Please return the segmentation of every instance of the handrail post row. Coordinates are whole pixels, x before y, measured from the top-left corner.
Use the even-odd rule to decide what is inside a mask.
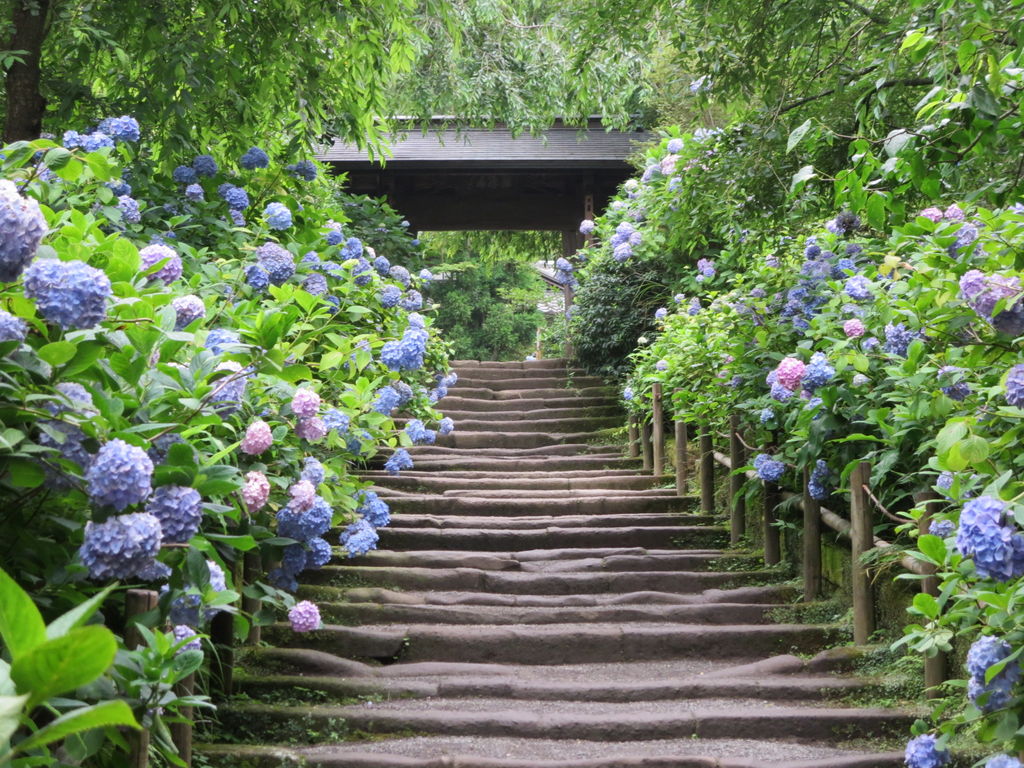
[[[631,458],[638,458],[640,455],[638,420],[636,414],[630,414],[627,421],[628,435],[628,456]]]
[[[233,673],[235,661],[234,640],[234,615],[226,611],[219,611],[210,621],[210,640],[216,651],[216,659],[211,668],[211,677],[215,688],[222,696],[227,697],[231,696],[233,692]]]
[[[738,469],[746,465],[746,456],[744,446],[740,436],[739,415],[733,412],[730,417],[730,459],[732,470],[729,477],[730,509],[730,540],[733,545],[738,544],[745,533],[746,521],[746,502],[744,494],[745,476]]]
[[[664,445],[665,447],[663,412],[662,391],[661,382],[654,382],[652,389],[652,474],[656,477],[664,476]]]
[[[242,591],[246,585],[255,584],[262,574],[262,559],[258,548],[245,553],[243,557],[243,578]],[[259,598],[246,596],[243,590],[242,599],[242,609],[245,614],[254,618],[256,613],[260,610],[261,602]],[[250,624],[250,629],[245,642],[249,645],[258,645],[261,640],[261,627],[253,620]]]
[[[870,465],[865,462],[858,462],[850,476],[851,492],[851,552],[852,560],[851,579],[854,619],[854,643],[862,646],[867,643],[875,627],[871,587],[867,570],[862,561],[862,556],[873,548],[873,532],[871,508],[866,490],[870,477]]]
[[[681,418],[674,421],[675,435],[675,466],[677,495],[682,496],[686,495],[688,490],[688,435],[687,424]]]
[[[924,656],[924,665],[925,694],[927,698],[938,698],[940,694],[939,686],[947,680],[947,655],[941,651],[932,656]],[[919,534],[927,534],[933,516],[941,510],[941,497],[932,490],[915,495],[915,502],[919,504],[926,501],[924,511],[920,517],[918,523]],[[937,598],[940,593],[938,576],[930,575],[921,580],[921,592]],[[934,574],[936,570],[935,566],[928,564],[924,564],[928,572]]]
[[[159,600],[158,593],[152,590],[131,589],[126,592],[125,604],[126,624],[124,639],[125,644],[128,649],[133,649],[143,645],[143,639],[133,619],[156,608]],[[146,729],[128,731],[127,738],[130,746],[129,763],[129,768],[147,768],[149,747],[150,742],[149,733]]]
[[[700,474],[701,496],[701,512],[711,516],[715,511],[715,489],[714,485],[715,477],[715,464],[713,444],[710,428],[705,426],[700,429]]]
[[[818,598],[821,592],[822,586],[821,518],[819,502],[809,495],[808,482],[810,478],[810,469],[805,467],[803,473],[803,494],[802,498],[803,518],[803,577],[804,587],[803,598],[805,602],[811,602]]]
[[[642,472],[651,473],[653,466],[652,426],[650,422],[642,423],[641,433]]]
[[[782,500],[781,490],[778,485],[774,483],[762,482],[763,507],[762,522],[763,554],[764,563],[769,566],[778,564],[781,560],[781,549],[780,530],[776,524],[777,516],[777,508]]]
[[[192,765],[193,740],[193,723],[194,707],[182,707],[179,713],[184,721],[171,723],[169,727],[172,741],[177,749],[178,755],[187,767]],[[195,673],[193,672],[175,684],[174,689],[175,694],[180,697],[193,696],[195,689]]]

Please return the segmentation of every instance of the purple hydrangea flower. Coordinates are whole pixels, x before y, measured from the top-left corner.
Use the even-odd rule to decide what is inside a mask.
[[[305,512],[312,508],[317,497],[315,485],[309,480],[304,477],[292,485],[289,489],[289,493],[291,500],[288,506],[299,512]]]
[[[327,435],[327,429],[323,421],[320,417],[312,417],[310,418],[300,418],[296,424],[295,433],[299,437],[310,442],[317,442]]]
[[[101,506],[110,506],[119,511],[129,506],[144,501],[152,491],[151,481],[154,468],[152,462],[144,450],[119,439],[113,439],[101,447],[86,474],[89,495],[93,502]]]
[[[866,333],[866,329],[862,321],[857,318],[853,318],[844,322],[843,327],[845,335],[849,338],[857,338],[862,336]]]
[[[963,379],[963,369],[953,366],[944,366],[938,369],[937,375],[940,383],[945,386],[940,386],[940,390],[950,398],[957,401],[964,401],[971,393],[970,386]]]
[[[299,388],[295,392],[291,401],[291,409],[296,416],[304,418],[311,418],[318,414],[321,403],[320,395],[308,388]]]
[[[349,558],[361,555],[376,548],[379,536],[373,526],[366,519],[361,519],[346,527],[340,537],[340,543],[346,550]]]
[[[84,540],[79,552],[79,557],[88,569],[90,578],[100,580],[135,578],[152,564],[160,549],[162,532],[160,521],[149,513],[133,513],[110,517],[102,523],[87,522],[85,529]]]
[[[792,392],[798,389],[805,373],[806,367],[804,363],[797,358],[789,357],[785,357],[777,366],[775,370],[776,376],[776,382]]]
[[[285,230],[293,225],[292,214],[289,208],[284,204],[277,202],[271,202],[265,207],[264,214],[269,228],[275,230]]]
[[[123,220],[128,223],[138,223],[141,219],[141,213],[138,202],[127,194],[118,196],[117,207],[121,214]]]
[[[253,146],[244,153],[238,162],[243,169],[250,170],[269,167],[269,158],[266,152],[259,147]]]
[[[172,302],[172,307],[176,314],[175,330],[178,331],[182,330],[196,320],[205,317],[206,311],[205,304],[199,297],[192,294],[188,294],[183,296],[175,298]]]
[[[184,643],[176,652],[176,655],[189,651],[202,651],[201,641],[198,635],[193,628],[187,625],[181,624],[173,627],[172,633],[174,638],[175,644]]]
[[[268,450],[273,443],[273,438],[271,430],[268,424],[262,420],[258,420],[253,422],[249,425],[243,438],[240,444],[240,449],[245,453],[251,455],[258,455]]]
[[[0,342],[23,341],[26,337],[28,328],[26,323],[19,318],[4,310],[0,309]]]
[[[933,519],[929,524],[928,534],[944,538],[951,536],[954,531],[955,527],[952,521],[945,519]]]
[[[36,302],[37,310],[48,321],[66,329],[86,329],[94,327],[106,317],[108,299],[112,292],[110,280],[104,272],[79,261],[61,261],[57,259],[41,259],[32,263],[24,272],[24,285],[25,295]]]
[[[835,368],[830,364],[826,355],[821,352],[815,352],[812,356],[810,362],[804,369],[802,380],[804,387],[808,390],[812,392],[825,385],[835,376]]]
[[[949,752],[937,746],[937,738],[930,734],[923,734],[912,739],[908,742],[905,752],[905,761],[908,768],[940,768],[949,763],[951,756]]]
[[[313,603],[309,601],[302,601],[297,603],[289,610],[288,615],[291,628],[294,632],[302,633],[313,631],[319,629],[321,625],[321,616],[318,607]]]
[[[148,276],[148,281],[161,280],[167,286],[181,277],[183,271],[182,260],[175,250],[163,244],[153,243],[139,250],[140,264],[140,271],[146,272],[156,265],[162,263],[161,267],[155,272]]]
[[[194,202],[199,202],[205,200],[205,193],[203,188],[197,183],[193,183],[188,185],[185,190],[184,195],[187,200]]]
[[[1008,373],[1005,387],[1006,391],[1006,400],[1011,406],[1024,407],[1024,364],[1019,364],[1012,367]]]
[[[202,500],[200,494],[194,488],[172,485],[158,487],[147,502],[146,510],[160,521],[164,542],[186,543],[198,532],[202,517]]]
[[[262,508],[267,502],[269,498],[270,488],[269,482],[263,473],[256,471],[251,471],[246,474],[246,481],[241,492],[242,496],[247,508],[250,513],[255,512]]]

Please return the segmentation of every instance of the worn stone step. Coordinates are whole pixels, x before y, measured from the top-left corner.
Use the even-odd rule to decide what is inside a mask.
[[[602,741],[575,741],[513,738],[443,737],[418,736],[305,747],[260,746],[232,744],[202,745],[199,750],[213,768],[237,768],[242,760],[247,768],[390,768],[903,768],[903,752],[869,753],[838,749],[825,744],[747,739],[660,739],[656,741],[611,743]]]
[[[504,431],[456,431],[447,435],[438,435],[436,446],[470,449],[495,447],[506,448],[531,448],[568,443],[584,443],[593,437],[592,431],[560,432],[556,433],[544,432]]]
[[[502,459],[559,456],[594,455],[612,456],[616,458],[622,457],[625,453],[621,446],[611,444],[559,443],[550,445],[526,448],[500,447],[468,449],[442,445],[411,446],[407,449],[413,457],[430,458],[468,456],[481,456],[494,457]]]
[[[499,379],[517,377],[556,378],[571,378],[586,377],[590,375],[582,368],[556,367],[539,368],[535,366],[525,367],[519,370],[506,368],[483,366],[461,369],[455,368],[460,380],[464,378],[483,379]]]
[[[536,472],[559,473],[589,470],[604,470],[627,469],[635,471],[641,467],[641,459],[621,458],[608,458],[601,456],[560,456],[519,458],[513,457],[506,459],[484,456],[475,459],[471,454],[464,456],[453,456],[449,458],[437,458],[421,459],[415,463],[415,468],[421,472],[445,472],[448,477],[452,472],[467,471],[488,473],[492,476],[511,473],[532,473]]]
[[[621,403],[617,395],[581,396],[536,396],[499,400],[470,396],[456,388],[439,403],[443,410],[482,412],[497,414],[532,412],[539,409],[582,409],[612,407],[621,407]]]
[[[605,478],[640,477],[651,479],[650,475],[641,475],[637,470],[629,468],[599,468],[567,469],[560,470],[556,469],[524,470],[516,475],[515,479],[526,480],[601,480]],[[495,471],[481,470],[452,470],[440,475],[432,471],[405,470],[399,475],[392,475],[382,470],[369,469],[360,473],[361,478],[369,479],[398,477],[435,479],[440,478],[466,480],[487,480],[502,479],[509,476],[502,470]]]
[[[726,555],[719,551],[648,550],[640,548],[613,548],[609,549],[571,549],[494,553],[483,553],[472,551],[430,551],[398,552],[390,550],[376,550],[348,561],[351,565],[368,566],[456,568],[465,567],[486,570],[560,571],[582,571],[605,570],[610,571],[713,570],[712,566],[733,564],[756,566],[758,561],[755,555]]]
[[[311,599],[338,596],[348,601],[412,605],[463,605],[486,606],[541,607],[548,608],[605,606],[638,604],[661,605],[693,605],[723,602],[749,604],[781,604],[790,602],[797,592],[791,586],[752,586],[704,590],[703,592],[686,594],[674,592],[642,591],[638,592],[555,595],[513,594],[473,591],[434,591],[395,590],[382,587],[366,587],[341,588],[312,586],[300,586],[299,595]]]
[[[598,416],[575,416],[530,419],[504,420],[462,418],[457,423],[457,432],[542,432],[552,434],[574,433],[578,434],[590,431],[618,428],[625,423],[620,415]]]
[[[552,477],[509,476],[499,477],[493,476],[463,477],[451,476],[455,473],[423,473],[403,472],[396,476],[385,473],[364,473],[363,478],[372,479],[376,488],[390,488],[411,492],[437,492],[449,490],[507,490],[511,491],[544,490],[576,491],[581,490],[637,490],[648,489],[664,482],[662,478],[630,473],[617,475],[600,473],[595,476],[565,477],[560,473]]]
[[[645,547],[666,548],[678,544],[680,548],[713,548],[725,546],[728,542],[728,533],[723,529],[700,526],[658,526],[581,529],[550,526],[549,528],[525,531],[506,531],[491,529],[385,528],[380,530],[380,547],[402,550],[419,549],[473,549],[486,552],[526,549],[577,547]]]
[[[608,382],[599,377],[582,375],[570,377],[562,375],[537,376],[528,372],[512,376],[479,376],[467,371],[465,375],[460,374],[457,384],[449,389],[456,392],[460,389],[487,389],[493,392],[499,392],[512,390],[555,389],[578,390],[592,388],[609,388]]]
[[[674,488],[603,489],[597,488],[568,489],[550,488],[526,488],[522,489],[488,488],[461,489],[441,488],[429,493],[419,491],[375,486],[379,496],[390,498],[407,498],[411,496],[437,496],[449,499],[469,499],[492,500],[510,499],[542,501],[547,500],[604,498],[638,499],[651,498],[687,500],[692,497],[678,495]],[[686,509],[691,509],[697,505],[691,502],[692,506]]]
[[[561,702],[507,702],[501,699],[476,699],[470,704],[458,699],[413,699],[353,706],[314,705],[289,707],[258,704],[229,705],[218,710],[221,723],[242,717],[250,726],[260,720],[273,733],[274,727],[300,719],[320,725],[342,719],[349,728],[376,734],[411,732],[447,736],[495,736],[524,738],[624,742],[678,738],[705,739],[728,738],[740,733],[751,739],[825,741],[856,737],[861,738],[902,733],[914,722],[909,716],[884,709],[859,709],[813,706],[773,705],[767,701],[748,698],[665,703],[578,703],[568,711]]]
[[[452,369],[458,372],[467,369],[523,370],[548,369],[567,369],[568,361],[564,358],[542,358],[536,360],[522,361],[458,360],[452,360],[449,364]]]
[[[704,571],[654,571],[564,572],[498,571],[468,568],[443,569],[433,568],[338,565],[330,565],[302,573],[302,583],[341,586],[382,586],[394,589],[457,591],[476,591],[497,594],[536,595],[574,595],[604,593],[629,593],[645,591],[696,593],[713,588],[731,588],[763,580],[772,573],[765,571],[724,572]]]
[[[454,419],[457,429],[463,420],[470,419],[480,419],[485,415],[488,420],[499,422],[505,422],[540,419],[619,417],[620,425],[624,423],[625,413],[619,405],[593,406],[585,408],[575,407],[560,408],[556,407],[539,408],[531,410],[507,410],[493,411],[482,413],[478,410],[459,410],[451,407],[447,398],[442,404],[445,405],[444,415]]]
[[[692,497],[642,495],[634,496],[606,495],[583,495],[560,498],[541,498],[450,496],[435,494],[397,494],[386,497],[392,514],[411,513],[420,515],[439,514],[448,516],[459,515],[488,517],[586,515],[613,514],[654,514],[681,513],[696,509],[699,501]],[[674,520],[666,518],[666,524],[673,524]]]
[[[550,607],[450,606],[338,602],[318,602],[324,622],[349,625],[405,623],[463,625],[547,625],[567,623],[604,622],[705,624],[764,623],[769,612],[778,607],[768,604],[701,604],[674,606],[628,605],[566,608]]]
[[[506,530],[531,530],[546,529],[553,525],[563,528],[628,527],[671,524],[674,520],[661,513],[627,513],[609,512],[583,515],[571,513],[564,514],[503,516],[495,514],[479,516],[456,511],[452,514],[438,514],[426,511],[420,512],[414,503],[405,507],[405,513],[397,513],[392,508],[391,525],[400,528],[480,529],[492,528]],[[675,521],[682,525],[709,525],[719,521],[716,517],[687,514],[675,516]],[[389,504],[395,497],[388,497]]]
[[[592,398],[604,398],[606,404],[618,395],[614,388],[606,386],[590,386],[574,388],[551,386],[536,386],[517,389],[494,390],[488,387],[476,387],[464,386],[461,382],[449,390],[450,395],[461,398],[500,402],[550,399],[568,401],[569,406],[574,404],[583,405],[580,401]]]

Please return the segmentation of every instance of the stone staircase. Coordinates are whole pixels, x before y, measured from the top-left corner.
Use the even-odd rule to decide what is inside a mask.
[[[356,768],[725,768],[786,767],[884,768],[903,765],[901,753],[871,751],[871,739],[905,736],[911,719],[904,711],[843,705],[844,696],[870,697],[869,682],[849,675],[853,655],[844,645],[841,627],[772,622],[772,613],[796,600],[796,590],[743,554],[721,552],[729,539],[720,519],[699,515],[694,498],[678,496],[601,438],[601,430],[622,424],[613,391],[553,359],[528,363],[457,362],[460,380],[442,406],[457,424],[454,434],[412,451],[416,467],[396,477],[377,471],[367,473],[392,509],[392,527],[381,530],[381,550],[307,574],[299,596],[317,601],[326,622],[323,630],[301,636],[280,625],[263,635],[270,644],[249,654],[236,682],[244,696],[220,708],[221,726],[233,742],[204,748],[212,765]]]

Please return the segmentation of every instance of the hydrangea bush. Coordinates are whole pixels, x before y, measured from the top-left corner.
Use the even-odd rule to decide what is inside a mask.
[[[130,118],[118,118],[110,132],[69,133],[62,144],[46,139],[3,147],[0,188],[0,349],[3,474],[0,483],[8,531],[6,564],[55,616],[111,585],[107,615],[116,615],[126,586],[145,586],[161,592],[158,614],[146,619],[155,631],[165,625],[178,650],[192,649],[213,615],[234,613],[236,634],[275,620],[292,605],[299,572],[326,564],[335,545],[360,554],[377,545],[376,528],[389,522],[387,504],[368,493],[355,473],[369,462],[379,464],[451,423],[436,408],[451,382],[446,345],[433,329],[427,282],[394,262],[416,253],[411,237],[391,210],[368,199],[347,196],[311,162],[253,147],[240,158],[219,157],[215,151],[188,160],[168,174],[149,162]],[[258,554],[267,575],[245,588],[261,606],[243,614],[239,605],[242,557]],[[315,607],[304,606],[291,617],[299,632],[316,627]],[[391,259],[390,273],[360,272],[359,265]],[[144,725],[162,717],[154,706],[136,713]],[[402,430],[397,416],[414,419],[419,429]]]
[[[795,490],[804,469],[809,470],[808,494],[822,502],[844,504],[837,495],[857,461],[871,462],[874,491],[886,509],[907,521],[885,534],[902,543],[912,555],[939,568],[943,597],[917,596],[902,644],[922,654],[950,650],[957,638],[989,646],[983,661],[968,660],[964,693],[942,702],[940,721],[919,724],[907,754],[911,765],[944,765],[951,737],[961,728],[972,728],[982,741],[1013,755],[1023,747],[1024,701],[1018,655],[1024,642],[1024,613],[1014,600],[1024,581],[1024,543],[1020,441],[1024,435],[1024,290],[1021,285],[1024,245],[1024,206],[1012,200],[1001,208],[947,201],[941,207],[867,206],[868,193],[828,218],[795,207],[780,221],[777,213],[753,214],[742,205],[719,222],[713,250],[688,249],[705,257],[647,284],[649,305],[667,308],[640,336],[623,389],[625,408],[648,417],[653,382],[671,394],[671,416],[719,431],[733,413],[740,413],[747,441],[758,448],[753,466],[760,481],[788,483]],[[579,297],[637,259],[634,274],[651,267],[644,250],[670,247],[695,197],[686,190],[706,181],[706,167],[732,148],[730,136],[687,136],[671,131],[645,154],[642,174],[624,185],[607,212],[592,224],[598,241],[587,250]],[[942,499],[929,533],[916,536],[925,492]],[[577,347],[588,344],[583,323],[575,326]],[[637,241],[632,254],[623,259],[622,242]]]

